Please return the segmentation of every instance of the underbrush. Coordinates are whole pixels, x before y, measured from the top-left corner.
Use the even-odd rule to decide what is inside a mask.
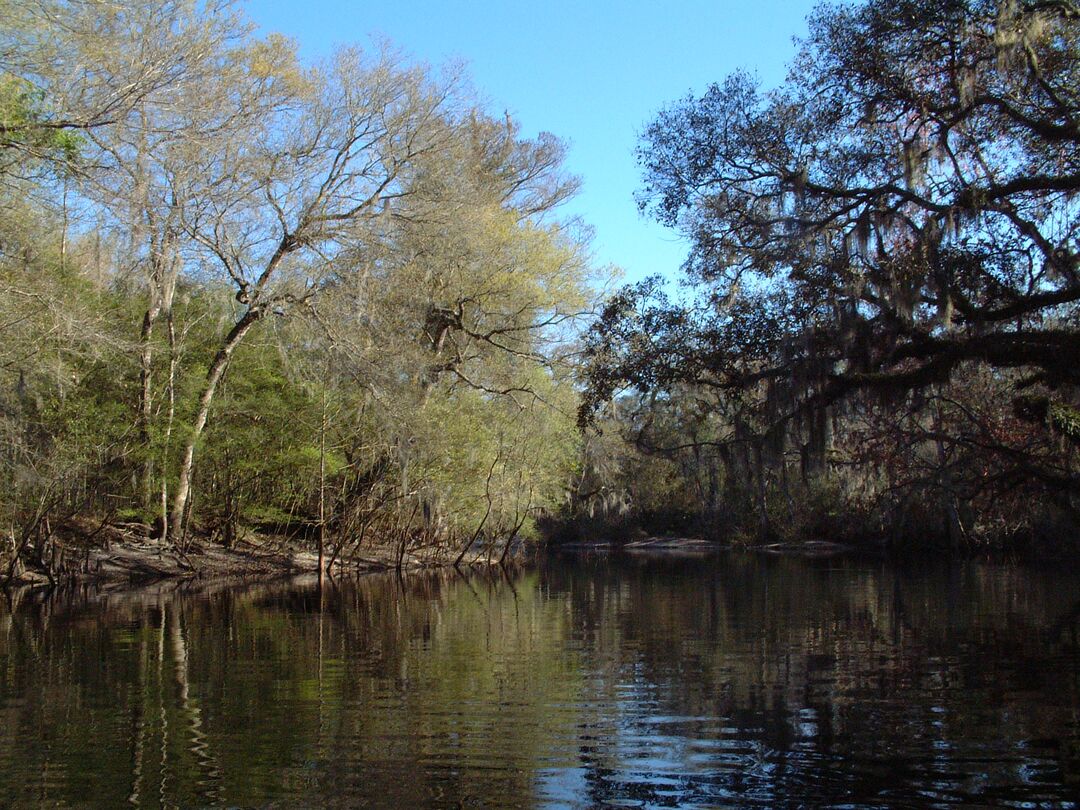
[[[929,488],[873,497],[846,489],[834,481],[823,477],[797,487],[768,489],[764,509],[748,499],[720,505],[715,511],[630,511],[617,515],[554,515],[538,524],[544,539],[551,547],[572,543],[621,545],[648,536],[690,536],[713,541],[722,546],[744,548],[770,544],[795,544],[824,541],[863,550],[901,554],[938,553],[966,556],[990,553],[1051,558],[1080,556],[1080,521],[1063,507],[1036,499],[997,500],[989,503],[946,497],[940,489]]]

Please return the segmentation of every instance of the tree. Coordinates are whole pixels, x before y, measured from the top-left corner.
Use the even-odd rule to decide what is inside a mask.
[[[871,0],[854,6],[821,6],[810,20],[810,31],[783,87],[765,94],[743,73],[662,112],[645,131],[640,157],[646,175],[640,206],[688,235],[692,246],[685,270],[703,293],[692,307],[672,306],[650,284],[626,291],[611,303],[592,335],[593,385],[586,413],[627,383],[648,390],[686,383],[750,405],[753,441],[781,449],[791,426],[821,424],[820,415],[872,396],[898,402],[946,387],[984,366],[1014,391],[1016,414],[1031,415],[1020,396],[1036,391],[1034,422],[1041,423],[1042,397],[1069,408],[1080,380],[1078,210],[1080,138],[1080,10],[1071,2],[1003,2],[976,0],[889,3]],[[1029,473],[1053,489],[1076,492],[1076,478],[1030,465]]]
[[[120,16],[113,38],[138,42],[142,48],[171,52],[184,65],[166,84],[148,88],[104,121],[86,129],[81,191],[94,205],[102,225],[124,235],[128,246],[118,273],[123,278],[133,277],[146,297],[139,340],[140,390],[136,420],[145,455],[139,488],[143,509],[151,508],[156,466],[163,522],[167,515],[167,467],[175,411],[178,350],[173,309],[179,280],[193,249],[186,239],[182,217],[197,201],[214,194],[215,171],[207,166],[206,156],[232,140],[260,127],[275,110],[290,102],[300,80],[293,47],[279,36],[250,41],[247,24],[224,7],[167,2],[152,10],[142,6]],[[165,383],[158,392],[153,385],[156,328],[160,319],[165,321],[168,355]],[[155,432],[155,401],[159,394],[166,403],[162,429]],[[164,434],[164,441],[154,442],[154,433]]]
[[[61,259],[55,212],[36,203],[33,197],[16,200],[0,194],[6,214],[0,220],[0,446],[0,523],[4,536],[0,582],[30,561],[52,578],[69,563],[54,541],[56,525],[74,514],[109,514],[113,508],[106,494],[116,484],[118,460],[123,457],[128,422],[120,405],[131,346],[123,331],[126,312],[121,301],[81,271],[93,265],[93,241],[80,239],[71,246],[66,264]]]
[[[331,267],[356,261],[349,253],[377,240],[379,217],[387,216],[409,196],[408,178],[419,155],[436,149],[447,136],[446,118],[453,88],[437,86],[420,68],[403,69],[388,49],[370,59],[357,50],[343,50],[327,66],[310,74],[307,86],[291,106],[273,112],[261,129],[265,136],[256,140],[241,132],[201,156],[211,175],[215,194],[194,201],[183,214],[183,230],[235,288],[240,313],[211,362],[182,455],[171,517],[173,538],[181,538],[197,442],[203,433],[218,385],[237,346],[256,323],[271,315],[285,316],[312,303]]]
[[[354,395],[359,418],[334,430],[347,435],[361,421],[370,426],[342,442],[350,459],[344,495],[333,510],[366,527],[380,516],[403,510],[386,521],[395,526],[408,520],[414,509],[424,522],[421,532],[432,544],[462,542],[470,538],[504,542],[515,528],[527,535],[537,510],[558,503],[563,475],[574,444],[570,418],[575,406],[568,337],[581,314],[590,308],[589,269],[581,236],[571,225],[550,222],[558,205],[576,186],[561,170],[562,148],[551,136],[523,140],[512,120],[497,121],[471,109],[440,150],[418,159],[408,208],[383,222],[382,241],[364,245],[365,271],[342,263],[313,311],[333,349],[331,365],[361,388]]]

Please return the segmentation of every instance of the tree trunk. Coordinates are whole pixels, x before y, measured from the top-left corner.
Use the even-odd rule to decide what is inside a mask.
[[[166,314],[169,351],[169,373],[166,391],[168,404],[163,446],[163,466],[160,482],[161,532],[160,541],[163,545],[168,544],[169,534],[168,482],[167,471],[171,445],[171,439],[175,416],[176,374],[178,362],[174,314],[171,305]]]
[[[955,553],[959,550],[964,534],[964,528],[959,516],[958,499],[954,486],[948,453],[945,443],[940,437],[945,434],[944,421],[940,398],[935,404],[933,428],[938,437],[935,441],[938,465],[936,482],[939,490],[939,500],[945,538],[951,551]]]
[[[172,525],[170,531],[174,544],[182,541],[186,508],[188,504],[196,445],[205,427],[216,390],[234,351],[250,328],[261,318],[263,310],[249,309],[228,334],[209,368],[206,381],[192,429],[186,441],[179,471],[171,518]]]
[[[152,492],[153,460],[150,451],[150,426],[152,419],[152,394],[151,385],[152,363],[152,339],[154,327],[161,311],[161,305],[153,300],[144,315],[140,337],[140,395],[138,421],[140,443],[147,454],[142,464],[140,486],[140,495],[143,508],[151,505]],[[156,299],[156,293],[151,296]]]
[[[320,434],[319,487],[318,516],[319,523],[318,546],[318,560],[319,580],[321,584],[325,568],[325,529],[326,525],[325,506],[326,456],[325,436],[327,424],[326,413],[326,395],[325,390],[322,392]]]

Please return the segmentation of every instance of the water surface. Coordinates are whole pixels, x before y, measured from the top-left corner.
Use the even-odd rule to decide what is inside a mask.
[[[13,596],[0,610],[0,806],[198,806],[843,807],[962,806],[1075,807],[1080,788],[1080,578],[1070,572],[981,564],[899,568],[875,562],[722,555],[693,559],[571,558],[516,572],[374,577],[328,585],[279,584],[183,593],[162,589],[108,596],[90,593]]]

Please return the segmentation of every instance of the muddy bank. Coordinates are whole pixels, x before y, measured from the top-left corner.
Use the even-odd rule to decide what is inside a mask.
[[[207,580],[253,581],[319,574],[318,552],[280,538],[256,537],[239,541],[229,548],[209,542],[193,542],[185,552],[145,537],[128,535],[122,539],[92,546],[69,539],[58,551],[63,563],[50,576],[44,569],[30,567],[15,571],[9,580],[0,575],[0,585],[37,586],[80,584],[123,588],[160,581]],[[333,566],[332,575],[386,571],[398,568],[398,548],[373,545],[347,557],[338,557]],[[404,554],[399,568],[410,571],[440,567],[452,563],[455,556],[447,551],[423,550]]]

